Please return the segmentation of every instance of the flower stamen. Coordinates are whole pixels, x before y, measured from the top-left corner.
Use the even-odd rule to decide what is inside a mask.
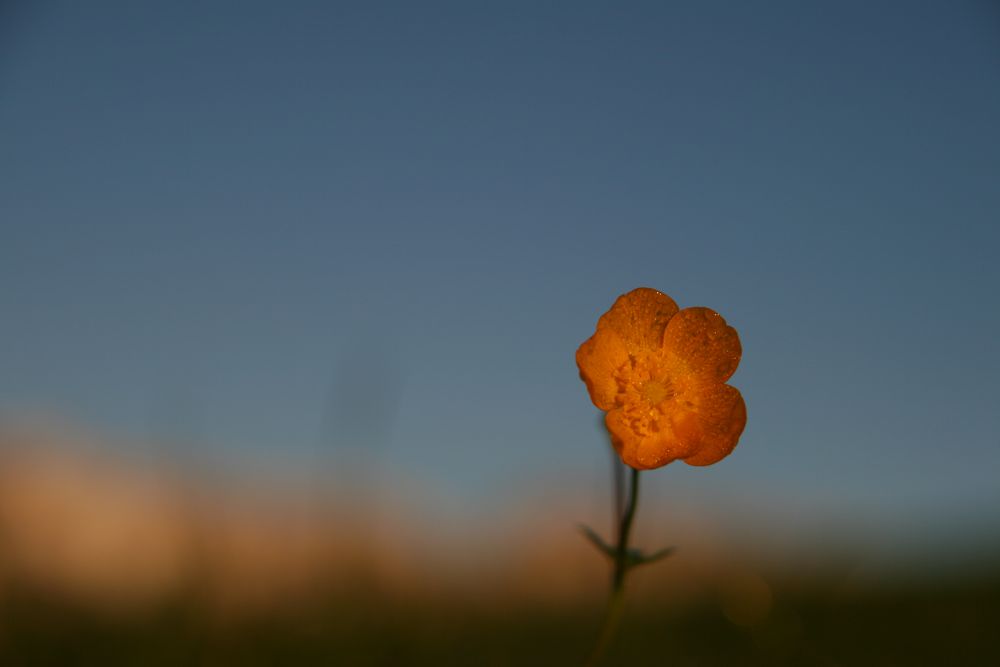
[[[669,380],[660,381],[654,380],[650,380],[643,385],[642,390],[642,395],[644,399],[655,407],[665,400],[673,397],[674,393],[672,386]]]

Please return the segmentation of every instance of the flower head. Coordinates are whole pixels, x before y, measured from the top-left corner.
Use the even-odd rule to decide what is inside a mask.
[[[606,413],[605,420],[613,445],[624,462],[635,469],[653,469],[680,459],[691,465],[711,465],[728,455],[736,445],[746,423],[746,408],[739,390],[724,383],[736,370],[742,353],[738,334],[716,311],[696,306],[681,310],[669,296],[649,288],[639,288],[619,297],[609,311],[600,317],[595,333],[577,349],[576,362],[594,404]]]

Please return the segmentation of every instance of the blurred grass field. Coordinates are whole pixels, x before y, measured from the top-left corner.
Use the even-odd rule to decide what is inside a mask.
[[[403,603],[369,589],[350,596],[330,595],[305,608],[220,625],[204,617],[194,599],[181,597],[143,615],[123,617],[98,613],[26,591],[7,597],[3,605],[0,653],[4,664],[267,665],[271,664],[434,665],[580,665],[597,629],[600,611],[597,607],[545,609],[530,606],[492,607],[488,599],[471,604],[451,604],[445,600]],[[606,664],[655,665],[985,665],[1000,662],[1000,575],[936,585],[928,584],[872,590],[846,599],[829,594],[829,582],[815,581],[807,589],[787,590],[775,585],[774,604],[766,618],[748,627],[734,623],[719,604],[706,603],[681,610],[653,604],[630,609]]]
[[[42,439],[6,434],[0,454],[0,665],[253,665],[318,664],[369,665],[581,665],[601,625],[609,566],[574,529],[577,521],[588,521],[599,530],[607,523],[602,502],[553,482],[546,497],[524,491],[519,502],[494,513],[457,513],[448,499],[436,505],[426,491],[393,482],[368,495],[354,487],[345,495],[319,493],[307,485],[264,479],[198,477],[136,462],[66,437]],[[668,538],[679,547],[674,557],[636,571],[629,584],[626,615],[606,665],[1000,665],[1000,548],[986,538],[978,549],[956,545],[953,558],[906,558],[905,552],[864,552],[863,541],[845,531],[818,531],[827,541],[788,528],[786,519],[762,516],[752,525],[726,505],[730,524],[714,524],[709,508],[659,507],[653,493],[639,522],[638,543],[657,548]]]

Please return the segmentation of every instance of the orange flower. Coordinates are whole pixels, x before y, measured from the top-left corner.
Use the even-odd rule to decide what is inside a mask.
[[[738,334],[716,311],[696,306],[681,310],[669,296],[649,288],[639,288],[619,297],[609,311],[599,319],[595,334],[579,347],[575,359],[594,405],[607,412],[605,420],[614,447],[624,462],[635,469],[655,469],[680,458],[690,465],[711,465],[732,452],[746,424],[746,408],[739,390],[724,383],[736,370],[742,353]]]

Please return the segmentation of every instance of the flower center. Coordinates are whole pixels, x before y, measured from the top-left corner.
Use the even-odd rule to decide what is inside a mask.
[[[644,383],[641,392],[644,399],[653,405],[657,405],[666,399],[670,398],[674,393],[669,380],[663,381],[651,380]]]

